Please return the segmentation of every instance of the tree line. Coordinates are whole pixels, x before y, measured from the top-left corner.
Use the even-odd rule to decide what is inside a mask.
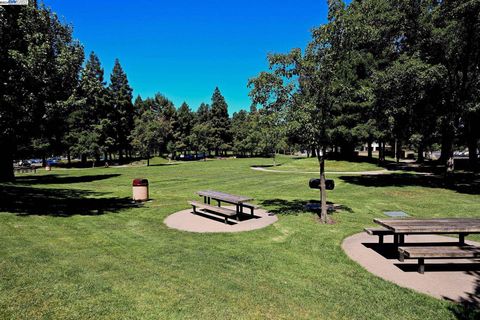
[[[336,149],[348,157],[359,143],[380,142],[380,161],[384,160],[386,144],[397,145],[398,159],[403,145],[418,151],[418,161],[422,162],[425,150],[441,150],[440,162],[446,165],[452,162],[454,149],[468,148],[471,169],[477,169],[480,128],[480,0],[352,0],[348,6],[341,0],[328,0],[328,22],[313,30],[311,40],[305,49],[294,49],[288,54],[269,54],[270,70],[251,80],[253,101],[272,111],[284,109],[290,118],[289,127],[297,134],[298,140],[313,147],[318,157],[321,182],[322,221],[326,221],[325,158],[328,151]]]
[[[72,35],[72,26],[64,24],[50,9],[33,1],[29,6],[0,6],[0,151],[0,180],[13,180],[13,160],[34,157],[45,159],[53,155],[66,155],[68,162],[77,157],[85,164],[89,158],[92,162],[131,159],[138,155],[148,158],[154,154],[198,153],[221,155],[234,149],[243,154],[263,154],[257,111],[248,114],[243,111],[230,118],[227,104],[219,89],[215,88],[210,105],[203,103],[194,113],[185,102],[178,110],[167,98],[160,94],[144,99],[139,97],[133,102],[132,89],[120,62],[116,60],[107,85],[100,59],[93,52],[85,59],[84,48]],[[251,130],[246,129],[247,122]]]
[[[386,145],[397,146],[397,158],[404,147],[416,150],[418,162],[423,162],[425,151],[441,150],[440,162],[445,164],[453,155],[454,150],[468,149],[471,168],[477,169],[480,129],[480,0],[457,1],[447,0],[353,0],[348,6],[341,0],[329,0],[328,22],[313,30],[311,42],[304,48],[293,49],[288,54],[269,54],[270,70],[250,80],[252,101],[272,111],[284,111],[288,138],[320,153],[322,148],[338,151],[348,157],[358,145],[380,142],[380,158],[384,160]]]
[[[321,164],[328,152],[334,151],[348,158],[359,145],[380,142],[380,161],[385,158],[386,146],[396,144],[399,152],[404,146],[417,150],[419,161],[423,161],[424,151],[441,149],[441,162],[446,163],[455,149],[468,148],[472,168],[477,168],[477,153],[480,134],[479,119],[480,1],[384,0],[354,0],[347,6],[342,0],[329,0],[328,23],[313,30],[311,42],[304,49],[294,49],[288,54],[269,54],[270,69],[249,80],[252,105],[249,112],[243,110],[229,116],[227,104],[219,89],[215,88],[210,105],[204,103],[194,112],[185,102],[178,109],[165,96],[158,94],[150,98],[133,97],[126,73],[117,59],[107,84],[99,58],[93,52],[86,60],[82,45],[72,37],[72,27],[61,22],[51,10],[33,1],[29,6],[4,6],[0,11],[0,181],[13,179],[13,160],[32,156],[45,158],[50,155],[62,155],[94,160],[125,159],[140,155],[146,158],[156,154],[225,154],[232,151],[240,156],[270,154],[282,149],[306,150],[319,158]]]

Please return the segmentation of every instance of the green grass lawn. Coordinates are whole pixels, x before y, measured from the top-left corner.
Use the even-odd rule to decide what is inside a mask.
[[[278,165],[269,169],[280,171],[305,172],[319,172],[319,166],[317,158],[309,158],[278,155],[276,159],[277,164]],[[384,169],[375,164],[366,162],[350,162],[344,161],[330,160],[326,162],[326,172],[350,172],[373,171],[381,170]],[[272,159],[269,164],[273,164]]]
[[[201,162],[166,164],[162,161],[151,167],[137,167],[58,170],[20,177],[15,184],[0,184],[0,319],[312,319],[455,319],[457,308],[452,303],[435,299],[377,278],[349,259],[342,251],[341,244],[345,237],[360,232],[385,210],[403,210],[416,217],[463,216],[480,216],[480,195],[438,188],[424,177],[395,175],[369,178],[336,176],[336,189],[329,193],[329,201],[346,206],[346,210],[334,214],[335,225],[318,224],[314,215],[301,211],[303,203],[318,196],[317,191],[308,189],[309,174],[283,174],[253,171],[249,166],[270,164],[272,159],[238,159]],[[187,200],[195,198],[194,192],[206,188],[253,196],[260,205],[280,214],[278,223],[261,230],[235,234],[195,234],[168,229],[162,222],[171,213],[188,208]],[[138,177],[150,179],[152,201],[138,208],[130,207],[131,180]]]

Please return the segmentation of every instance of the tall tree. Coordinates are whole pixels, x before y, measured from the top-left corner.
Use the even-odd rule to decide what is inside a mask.
[[[0,181],[13,180],[13,159],[17,152],[18,145],[29,145],[33,139],[42,139],[49,144],[48,149],[59,148],[61,141],[62,127],[52,127],[48,124],[58,123],[58,115],[63,114],[57,110],[66,106],[62,103],[69,98],[76,83],[79,68],[83,59],[83,50],[77,41],[73,40],[71,27],[61,23],[57,16],[45,7],[38,8],[35,2],[27,6],[0,6],[0,150]]]
[[[131,149],[129,137],[130,133],[133,129],[134,125],[134,117],[135,113],[133,107],[132,99],[133,99],[132,93],[133,91],[129,84],[126,73],[124,71],[118,59],[116,59],[112,73],[110,78],[109,95],[110,100],[109,103],[112,106],[114,113],[112,121],[116,130],[116,146],[121,160],[123,157],[124,153],[128,155]]]
[[[108,151],[109,133],[113,130],[113,126],[108,123],[109,109],[107,102],[107,93],[104,80],[104,72],[98,57],[92,52],[82,72],[80,81],[76,96],[78,101],[72,104],[68,119],[69,129],[69,140],[71,144],[69,147],[71,153],[81,156],[83,164],[89,156],[98,160],[101,154]]]
[[[211,107],[210,112],[211,119],[210,119],[213,130],[213,141],[214,145],[215,155],[218,155],[220,150],[224,151],[229,147],[230,139],[229,131],[230,125],[230,121],[228,111],[228,106],[218,87],[216,87],[213,94],[212,99],[212,103]]]
[[[191,137],[190,138],[194,124],[194,115],[190,108],[185,101],[177,111],[177,125],[176,136],[177,146],[179,150],[185,153],[192,150]]]

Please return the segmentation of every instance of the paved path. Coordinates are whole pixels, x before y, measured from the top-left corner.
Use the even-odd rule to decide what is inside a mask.
[[[382,170],[371,171],[351,172],[346,171],[340,172],[342,171],[338,171],[324,172],[327,174],[346,174],[351,175],[355,174],[362,175],[374,175],[387,174],[393,172],[384,169]],[[318,170],[314,172],[312,171],[295,171],[277,170],[260,167],[251,167],[252,170],[267,172],[282,173],[286,173],[315,174],[319,174]]]
[[[395,171],[383,169],[382,170],[368,171],[326,171],[325,174],[334,175],[384,175],[396,173],[406,173],[403,171],[399,171],[397,170]],[[307,174],[319,174],[319,171],[295,171],[277,170],[260,167],[251,167],[252,170],[258,171],[278,173],[286,173]],[[409,174],[426,175],[431,175],[431,173],[417,172],[408,172]]]
[[[238,223],[234,222],[235,219],[230,219],[233,224],[225,224],[222,217],[215,215],[194,215],[191,208],[173,214],[167,217],[163,222],[170,228],[191,232],[204,233],[221,233],[240,232],[254,230],[264,228],[279,220],[276,216],[261,209],[256,209],[255,214],[256,218],[243,220]],[[228,206],[226,207],[235,210],[235,207]],[[249,215],[245,215],[246,218]]]
[[[426,260],[426,274],[418,274],[417,269],[417,260],[406,260],[402,263],[398,261],[395,250],[381,251],[377,236],[371,236],[365,233],[359,233],[344,240],[342,247],[348,256],[370,272],[384,279],[403,287],[409,288],[441,299],[447,299],[460,302],[463,298],[469,301],[473,299],[480,303],[479,293],[474,290],[480,290],[480,263],[466,259],[450,259]],[[427,235],[417,236],[411,235],[406,237],[406,242],[447,242],[458,241],[458,239],[443,236]],[[385,243],[392,243],[392,236],[385,236]],[[480,246],[480,243],[467,241],[467,243]]]

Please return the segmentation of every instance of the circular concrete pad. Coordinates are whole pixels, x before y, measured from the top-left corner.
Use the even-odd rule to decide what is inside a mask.
[[[188,209],[173,214],[167,217],[164,222],[169,228],[192,232],[205,233],[216,233],[239,232],[254,230],[263,228],[275,223],[278,219],[276,216],[261,209],[255,209],[255,216],[252,218],[250,214],[245,213],[241,218],[239,222],[235,221],[235,218],[229,218],[229,224],[225,224],[222,216],[211,214],[193,214],[193,209]],[[227,207],[227,208],[235,210],[235,207]]]
[[[397,249],[392,245],[393,236],[385,236],[385,244],[378,244],[378,237],[369,235],[365,233],[359,233],[344,240],[342,247],[349,257],[361,265],[370,272],[386,280],[393,282],[400,286],[408,288],[436,297],[460,302],[478,300],[478,295],[475,291],[480,281],[480,261],[465,259],[443,259],[425,260],[425,274],[417,273],[417,259],[401,261],[398,260]],[[430,235],[410,235],[405,238],[405,243],[450,243],[458,246],[458,238]],[[479,246],[479,242],[465,241],[469,244]]]

